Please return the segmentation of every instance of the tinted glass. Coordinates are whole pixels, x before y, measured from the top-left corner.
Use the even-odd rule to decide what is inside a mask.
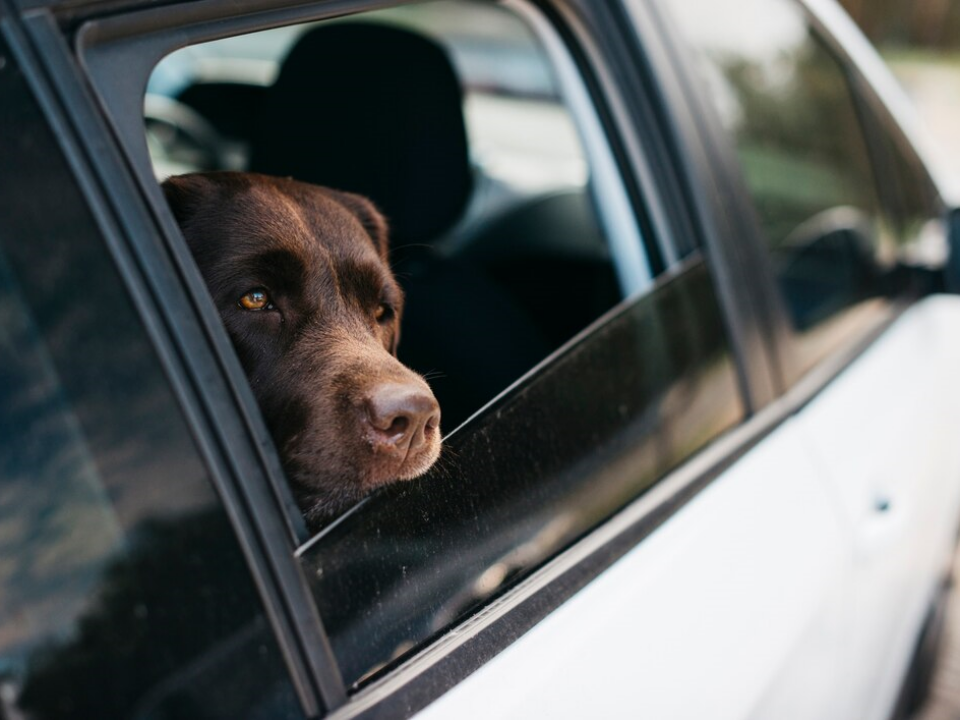
[[[300,717],[300,710],[244,560],[162,372],[75,184],[22,80],[10,63],[0,73],[0,157],[4,158],[0,214],[0,424],[0,718],[175,718]]]
[[[871,157],[851,90],[843,68],[813,30],[800,6],[790,0],[685,0],[663,4],[697,52],[697,64],[724,127],[730,132],[771,256],[788,315],[796,332],[797,370],[802,371],[873,324],[868,311],[877,299],[890,291],[887,275],[892,268],[895,240],[887,214],[882,209],[873,174]]]
[[[649,488],[654,482],[743,416],[730,357],[709,274],[699,263],[680,276],[662,283],[653,293],[620,307],[592,332],[567,347],[560,356],[449,439],[439,466],[425,478],[392,488],[367,500],[300,552],[346,681],[358,682],[476,610]]]

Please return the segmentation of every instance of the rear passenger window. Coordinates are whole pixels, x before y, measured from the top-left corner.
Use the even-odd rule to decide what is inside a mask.
[[[605,188],[592,171],[587,145],[595,140],[590,108],[571,109],[569,87],[563,87],[542,43],[516,14],[498,7],[467,2],[446,2],[377,12],[337,21],[284,28],[190,47],[169,56],[153,72],[146,101],[147,136],[157,176],[200,170],[236,169],[281,175],[370,197],[390,222],[391,261],[407,295],[400,360],[429,376],[443,411],[444,428],[452,429],[605,311],[650,283],[635,220],[612,228],[623,187]],[[620,242],[608,242],[612,229]]]
[[[698,66],[724,128],[730,133],[770,254],[786,310],[796,334],[794,374],[801,373],[873,325],[873,309],[898,290],[896,270],[898,241],[893,221],[881,202],[873,170],[873,159],[861,122],[861,111],[842,66],[812,28],[800,6],[790,0],[739,1],[685,0],[664,5],[697,52]]]
[[[744,413],[729,346],[710,274],[696,252],[661,278],[652,278],[637,217],[592,97],[560,35],[534,7],[453,1],[416,5],[275,30],[189,47],[165,58],[150,80],[146,106],[147,136],[156,176],[191,170],[240,169],[285,176],[370,196],[385,213],[391,224],[391,263],[407,295],[398,357],[427,375],[440,403],[446,436],[443,455],[426,477],[382,488],[297,550],[345,681],[353,690],[372,680],[531,574],[651,487],[658,480],[741,420]]]

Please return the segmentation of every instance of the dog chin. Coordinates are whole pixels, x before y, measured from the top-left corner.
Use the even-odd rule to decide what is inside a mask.
[[[348,510],[362,500],[368,493],[361,490],[351,491],[341,488],[335,492],[326,491],[322,489],[302,489],[311,485],[298,482],[295,494],[296,501],[311,531],[315,532]]]

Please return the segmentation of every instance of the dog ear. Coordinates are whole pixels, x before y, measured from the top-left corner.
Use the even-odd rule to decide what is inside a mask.
[[[168,177],[161,185],[167,201],[178,223],[181,227],[192,217],[196,210],[203,202],[212,184],[210,180],[198,173]]]
[[[357,217],[370,237],[382,260],[388,261],[389,243],[388,238],[389,232],[387,220],[383,215],[369,199],[361,195],[340,191],[332,191],[336,199]]]

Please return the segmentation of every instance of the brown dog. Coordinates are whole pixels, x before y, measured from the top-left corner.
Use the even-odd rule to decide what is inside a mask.
[[[283,460],[294,494],[311,527],[331,518],[377,486],[421,475],[434,463],[440,452],[439,407],[425,380],[396,360],[403,295],[388,266],[386,222],[369,201],[356,195],[264,175],[226,172],[177,176],[163,182],[163,189],[197,262],[237,352]]]

